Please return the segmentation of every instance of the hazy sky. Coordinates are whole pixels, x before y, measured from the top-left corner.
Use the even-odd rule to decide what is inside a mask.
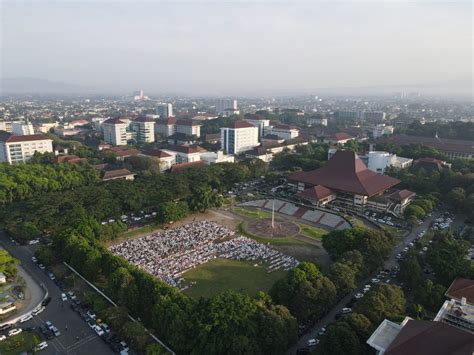
[[[470,82],[472,78],[472,6],[470,1],[458,2],[353,1],[337,2],[322,1],[302,2],[289,0],[285,2],[265,1],[124,2],[110,1],[1,1],[2,15],[1,77],[32,77],[67,82],[102,90],[131,91],[141,87],[152,93],[180,92],[202,94],[217,94],[268,91],[286,91],[319,88],[451,82]]]

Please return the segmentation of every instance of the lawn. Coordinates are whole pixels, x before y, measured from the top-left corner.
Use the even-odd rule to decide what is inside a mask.
[[[268,291],[275,282],[287,273],[281,270],[270,273],[267,272],[265,265],[253,266],[257,263],[254,261],[240,261],[221,258],[217,258],[184,273],[183,276],[187,282],[197,282],[193,285],[183,292],[193,298],[208,297],[229,289],[247,294],[251,296],[256,296],[259,291]]]
[[[237,233],[255,240],[256,241],[263,244],[268,244],[277,246],[280,245],[308,245],[303,241],[301,241],[294,238],[293,237],[281,238],[280,237],[276,238],[263,237],[255,235],[251,233],[246,230],[244,222],[242,222],[237,225],[236,231]]]
[[[0,343],[0,354],[5,355],[17,355],[23,352],[31,352],[35,343],[34,339],[36,336],[36,344],[42,341],[40,337],[37,333],[33,332],[23,332],[15,336],[9,337]]]
[[[162,224],[157,223],[153,223],[140,227],[136,228],[132,230],[126,231],[118,235],[119,236],[115,239],[109,242],[115,244],[140,235],[144,234],[148,234],[162,227]]]
[[[328,232],[323,229],[314,227],[304,224],[299,224],[300,229],[302,235],[321,241],[323,236],[323,235],[328,234],[326,233]]]
[[[250,217],[250,218],[263,219],[271,218],[272,214],[269,212],[261,210],[253,210],[241,208],[234,208],[233,211],[243,216]]]

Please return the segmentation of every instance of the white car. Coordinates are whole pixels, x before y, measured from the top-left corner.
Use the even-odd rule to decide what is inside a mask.
[[[45,349],[47,346],[48,348],[48,343],[45,341],[44,341],[40,343],[36,346],[36,351],[39,351]]]
[[[380,281],[380,279],[374,278],[371,280],[373,283],[379,283]]]
[[[20,334],[22,331],[22,329],[18,328],[14,328],[16,329],[11,329],[8,333],[9,338],[10,336],[14,336]]]
[[[67,301],[67,297],[65,293],[61,293],[61,297],[62,301]]]
[[[32,245],[39,243],[39,240],[37,239],[33,239],[35,240],[31,240],[30,239],[29,244]]]
[[[426,252],[428,249],[427,247],[423,247],[422,251]]]
[[[37,262],[37,258],[34,256],[31,258],[32,262],[36,263]]]
[[[1,335],[0,337],[0,341],[2,341],[6,339],[6,336],[5,335]]]
[[[352,309],[347,307],[342,308],[342,313],[346,313],[344,314],[352,312]]]
[[[104,332],[102,328],[97,325],[96,324],[93,328],[93,329],[96,333],[99,337],[100,336],[104,335]]]
[[[35,316],[39,314],[45,310],[45,307],[43,306],[39,306],[41,307],[36,308],[32,311],[32,315],[36,315]]]
[[[356,299],[359,299],[364,297],[364,294],[360,293],[357,293],[355,296]]]
[[[307,346],[311,347],[315,346],[319,344],[319,339],[309,339],[307,342]]]
[[[39,268],[42,270],[45,270],[45,266],[43,264],[39,264]]]
[[[27,314],[29,315],[26,315],[21,318],[20,318],[19,322],[22,323],[26,322],[32,319],[33,318],[32,314]]]

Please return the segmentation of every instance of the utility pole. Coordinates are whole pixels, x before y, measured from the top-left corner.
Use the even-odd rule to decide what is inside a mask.
[[[275,203],[275,199],[273,199],[272,210],[272,222],[271,224],[273,230],[274,228],[274,211]]]

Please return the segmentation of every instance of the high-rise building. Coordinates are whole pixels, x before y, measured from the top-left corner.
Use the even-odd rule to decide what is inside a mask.
[[[115,146],[122,145],[127,145],[127,126],[129,125],[118,118],[112,118],[102,122],[102,126],[104,141]]]
[[[242,120],[238,120],[233,122],[232,124],[227,127],[221,128],[221,149],[227,152],[227,154],[238,154],[250,150],[259,145],[258,139],[259,137],[259,133],[258,128],[247,122]]]
[[[220,115],[227,115],[228,112],[234,112],[238,110],[237,105],[237,100],[233,99],[220,99],[217,101],[216,108],[216,113]]]
[[[31,135],[35,134],[33,126],[30,122],[12,122],[12,133],[16,135]]]
[[[265,136],[264,135],[264,131],[266,127],[269,127],[270,121],[269,119],[261,118],[245,118],[245,121],[249,122],[249,123],[258,128],[259,133],[259,137]]]
[[[155,131],[154,133],[155,126],[155,122],[152,118],[144,117],[140,117],[131,122],[131,128],[133,132],[135,132],[137,142],[142,143],[151,143],[155,141]]]
[[[14,135],[7,132],[0,132],[0,162],[17,163],[29,161],[35,152],[44,153],[49,152],[53,152],[52,144],[52,140],[42,135],[37,134],[35,135]]]
[[[174,116],[173,115],[173,105],[170,103],[159,103],[156,109],[157,116],[158,115],[162,118],[166,118]]]
[[[139,89],[141,90],[134,92],[134,96],[133,97],[134,101],[147,100],[148,100],[148,96],[145,95],[143,89]]]

